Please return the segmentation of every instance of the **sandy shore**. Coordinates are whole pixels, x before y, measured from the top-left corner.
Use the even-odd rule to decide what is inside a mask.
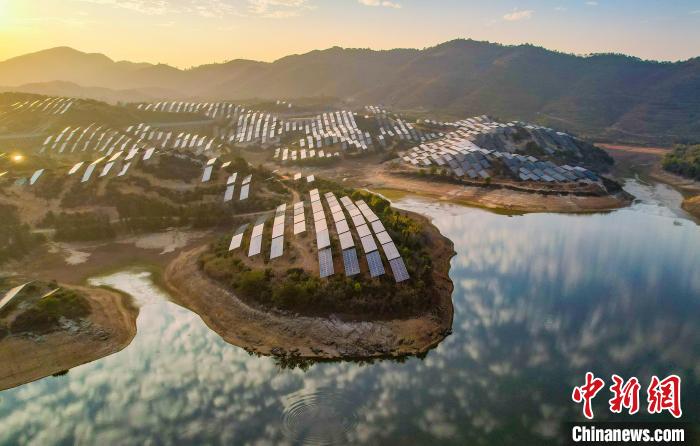
[[[132,305],[130,297],[106,289],[94,288],[72,287],[81,291],[87,296],[92,309],[88,324],[76,326],[74,330],[57,332],[34,337],[18,336],[9,336],[0,342],[0,391],[37,380],[107,356],[117,352],[129,345],[136,333],[136,321],[139,311]]]
[[[500,188],[485,188],[449,183],[433,182],[385,174],[378,174],[368,187],[374,190],[384,190],[408,193],[441,201],[483,208],[510,213],[553,212],[573,213],[582,212],[596,212],[612,210],[628,206],[631,202],[631,198],[624,193],[602,196],[591,196],[543,194],[532,192],[526,192]]]
[[[623,192],[614,195],[600,196],[592,196],[588,194],[567,193],[557,194],[550,192],[542,193],[535,191],[521,191],[497,186],[483,187],[415,178],[408,176],[395,174],[389,164],[374,164],[363,161],[346,160],[341,168],[318,168],[315,172],[317,176],[327,177],[356,188],[365,188],[375,191],[393,191],[399,194],[411,194],[446,202],[484,208],[500,212],[517,214],[536,212],[582,213],[607,211],[629,206],[633,199]]]
[[[244,303],[231,292],[204,275],[197,266],[197,258],[208,248],[204,246],[183,252],[167,267],[163,277],[164,284],[176,302],[200,315],[206,324],[228,342],[255,353],[302,359],[325,359],[391,357],[422,354],[439,344],[451,330],[453,313],[451,297],[453,286],[448,274],[451,258],[454,254],[452,242],[441,235],[434,226],[423,217],[411,214],[423,221],[431,239],[431,252],[435,253],[435,276],[440,298],[432,312],[423,316],[397,320],[381,321],[344,321],[337,318],[322,318],[287,315],[260,310]]]

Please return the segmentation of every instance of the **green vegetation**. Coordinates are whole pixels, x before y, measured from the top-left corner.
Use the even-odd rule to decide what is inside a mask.
[[[271,269],[252,269],[239,258],[241,250],[237,252],[228,252],[229,238],[224,237],[212,244],[211,248],[199,260],[200,267],[207,275],[231,288],[240,297],[252,303],[266,307],[312,315],[344,314],[353,317],[401,317],[421,313],[428,309],[437,297],[432,272],[432,261],[428,252],[430,241],[419,222],[391,208],[389,202],[368,192],[341,188],[335,183],[319,179],[313,187],[318,187],[321,194],[331,191],[339,197],[347,194],[354,200],[364,200],[381,219],[403,257],[411,277],[409,282],[397,285],[390,273],[375,279],[363,274],[354,278],[348,278],[340,271],[328,279],[321,279],[299,268],[292,268],[284,271]],[[299,192],[305,193],[309,186],[302,185]],[[335,252],[336,256],[340,253],[336,246]]]
[[[90,307],[85,297],[72,290],[61,289],[47,298],[41,299],[32,307],[17,316],[11,324],[9,328],[12,334],[24,332],[38,334],[48,333],[56,330],[60,328],[60,318],[75,320],[86,317],[90,314]]]
[[[239,192],[241,179],[249,174],[253,174],[253,186],[250,191],[249,199],[242,201],[237,200],[238,195],[230,202],[224,203],[222,199],[225,187],[214,181],[204,184],[198,183],[181,187],[161,186],[144,176],[132,175],[107,183],[104,188],[96,187],[94,183],[73,182],[61,197],[61,208],[67,209],[88,206],[97,206],[114,210],[119,221],[111,224],[106,213],[96,213],[48,214],[41,224],[45,227],[57,228],[57,240],[93,240],[111,238],[120,231],[133,232],[150,232],[175,227],[207,228],[235,224],[237,215],[269,210],[289,198],[289,192],[281,183],[272,179],[272,173],[261,167],[252,167],[242,158],[234,158],[226,169],[215,169],[214,178],[226,176],[238,171],[237,192]],[[164,155],[155,163],[144,165],[143,171],[159,179],[183,179],[187,181],[201,177],[205,158],[198,159]],[[75,224],[76,228],[71,228],[70,224]]]
[[[3,309],[2,320],[7,322],[0,325],[0,340],[3,335],[28,333],[35,334],[45,334],[61,329],[61,320],[77,322],[90,315],[91,311],[90,305],[86,297],[81,293],[71,289],[61,288],[55,283],[32,282],[24,288],[19,299],[21,304],[15,303]],[[46,297],[41,298],[52,290],[57,290]]]
[[[202,165],[207,160],[202,159],[202,163],[196,163],[192,158],[167,154],[163,154],[157,157],[157,163],[146,163],[141,167],[144,172],[149,173],[158,178],[172,180],[176,180],[190,182],[197,178],[200,178],[202,174]]]
[[[58,241],[89,241],[110,239],[115,237],[115,230],[111,224],[109,216],[103,213],[90,212],[80,213],[61,213],[57,215],[50,210],[39,224],[42,227],[48,227],[55,228],[56,232],[54,238]]]
[[[0,235],[0,264],[12,259],[19,259],[35,249],[45,241],[42,235],[32,234],[30,227],[26,224],[22,223],[15,207],[8,205],[4,205],[0,204]]]
[[[662,162],[663,168],[668,171],[691,179],[700,180],[700,144],[694,145],[676,145],[671,153],[667,153]]]

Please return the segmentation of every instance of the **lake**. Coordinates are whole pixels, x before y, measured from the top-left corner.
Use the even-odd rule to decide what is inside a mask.
[[[603,214],[585,215],[536,214],[508,217],[478,209],[406,199],[395,204],[431,216],[442,233],[454,241],[458,254],[452,261],[455,312],[453,334],[423,358],[367,363],[319,363],[296,369],[281,368],[274,359],[254,356],[224,342],[194,314],[168,301],[168,296],[154,285],[149,273],[136,269],[91,279],[91,283],[109,285],[131,294],[141,307],[137,335],[132,344],[120,353],[71,370],[65,376],[51,377],[0,393],[0,444],[174,444],[178,443],[291,444],[558,444],[562,439],[562,423],[582,419],[580,407],[571,401],[572,387],[583,383],[585,372],[590,370],[609,384],[611,373],[641,379],[643,408],[650,375],[664,376],[674,373],[682,377],[684,421],[700,422],[700,227],[679,210],[680,195],[666,186],[629,181],[625,188],[639,198],[631,208]],[[596,419],[619,419],[607,410],[608,390],[604,389],[593,403]],[[651,419],[665,422],[670,416],[656,416]]]

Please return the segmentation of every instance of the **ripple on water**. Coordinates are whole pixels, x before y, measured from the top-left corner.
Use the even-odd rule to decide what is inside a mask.
[[[355,405],[340,392],[330,389],[318,389],[311,392],[304,390],[287,395],[285,399],[285,406],[283,418],[283,428],[285,436],[296,444],[315,445],[323,445],[344,444],[348,442],[348,433],[354,430],[357,423],[357,415],[355,411]]]

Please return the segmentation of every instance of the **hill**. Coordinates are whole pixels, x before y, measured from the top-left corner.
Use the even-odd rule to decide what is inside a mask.
[[[456,40],[423,50],[403,49],[384,51],[334,48],[285,57],[271,63],[238,60],[181,70],[170,66],[114,61],[102,55],[82,53],[68,48],[56,48],[0,62],[0,84],[12,87],[34,82],[68,81],[82,86],[148,92],[157,97],[197,97],[203,99],[267,99],[330,96],[360,103],[381,103],[406,110],[435,111],[454,117],[487,113],[505,119],[523,119],[596,138],[641,143],[686,142],[700,140],[700,58],[674,63],[647,61],[622,55],[609,54],[584,57],[560,53],[529,45],[508,46],[470,40]]]

